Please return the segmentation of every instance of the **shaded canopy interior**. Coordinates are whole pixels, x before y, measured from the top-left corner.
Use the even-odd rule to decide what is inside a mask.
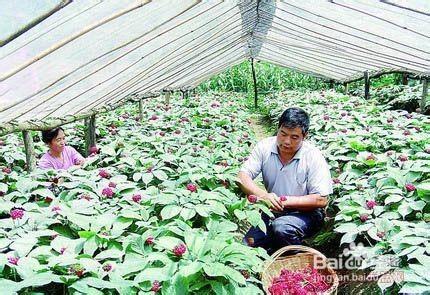
[[[266,61],[325,79],[346,82],[362,77],[365,70],[371,75],[393,71],[409,72],[420,76],[430,76],[430,2],[425,0],[386,0],[272,1],[200,1],[182,0],[173,2],[169,0],[146,1],[126,0],[119,1],[107,0],[46,1],[45,5],[32,13],[12,14],[13,4],[8,5],[8,13],[2,15],[0,28],[5,28],[3,21],[10,25],[0,32],[2,40],[20,30],[24,32],[0,47],[0,133],[26,129],[38,129],[67,122],[77,118],[111,108],[129,99],[153,96],[165,90],[191,89],[210,77],[249,58]],[[60,8],[36,24],[33,20],[60,6]],[[30,18],[9,23],[10,17]],[[23,29],[24,24],[32,24],[32,27]]]

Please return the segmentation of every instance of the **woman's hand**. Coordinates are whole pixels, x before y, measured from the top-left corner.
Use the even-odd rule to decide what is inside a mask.
[[[82,165],[85,163],[85,159],[76,159],[74,164],[77,165],[81,166]]]

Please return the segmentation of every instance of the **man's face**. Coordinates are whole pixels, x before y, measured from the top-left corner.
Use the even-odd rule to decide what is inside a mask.
[[[54,139],[53,138],[49,144],[50,149],[55,152],[62,152],[64,149],[66,143],[65,136],[64,132],[61,130],[60,129],[56,137]]]
[[[306,137],[307,134],[303,135],[301,127],[290,128],[284,127],[281,126],[278,130],[277,135],[277,144],[280,151],[281,152],[290,154],[295,152],[300,149],[301,146],[303,141]]]

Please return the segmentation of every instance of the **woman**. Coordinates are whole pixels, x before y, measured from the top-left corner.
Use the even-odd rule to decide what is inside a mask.
[[[42,140],[48,145],[49,151],[42,156],[38,164],[39,168],[44,169],[67,169],[74,165],[82,165],[85,160],[74,148],[66,145],[65,134],[63,128],[59,127],[52,130],[42,131]]]

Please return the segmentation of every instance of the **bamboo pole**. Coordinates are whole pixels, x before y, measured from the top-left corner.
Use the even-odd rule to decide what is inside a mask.
[[[86,129],[85,138],[85,149],[88,157],[90,147],[95,146],[96,144],[96,136],[95,132],[96,126],[96,117],[97,116],[93,115],[91,116],[85,120]]]
[[[50,129],[77,121],[85,119],[90,116],[93,115],[110,111],[116,109],[121,106],[128,101],[135,100],[135,99],[127,97],[127,98],[110,105],[106,105],[102,107],[94,109],[90,111],[75,115],[68,115],[64,117],[60,118],[50,118],[46,120],[34,120],[23,122],[18,122],[12,121],[5,123],[0,123],[0,136],[2,136],[13,132],[27,130],[46,130]],[[157,97],[161,94],[155,92],[142,95],[143,98]]]
[[[164,94],[165,100],[165,104],[168,105],[170,104],[170,98],[171,94],[170,91],[166,91]]]
[[[143,99],[139,99],[139,121],[142,121],[143,119]]]
[[[252,75],[253,79],[254,95],[254,106],[256,110],[258,106],[258,96],[257,83],[255,71],[254,64],[254,60],[252,57],[250,61],[251,63]]]
[[[428,97],[428,80],[429,79],[425,78],[423,80],[423,88],[422,97],[420,103],[421,113],[425,113],[426,112],[426,108]]]
[[[36,167],[36,162],[33,139],[30,133],[32,131],[25,130],[23,131],[22,132],[24,141],[26,158],[27,170],[29,173],[33,171]]]
[[[369,74],[366,70],[364,73],[365,90],[364,88],[365,92],[365,95],[364,96],[366,100],[370,98],[370,81]]]
[[[406,73],[402,73],[402,84],[404,85],[408,85],[408,74]]]
[[[349,87],[348,83],[344,83],[344,94],[348,94],[348,85]]]

